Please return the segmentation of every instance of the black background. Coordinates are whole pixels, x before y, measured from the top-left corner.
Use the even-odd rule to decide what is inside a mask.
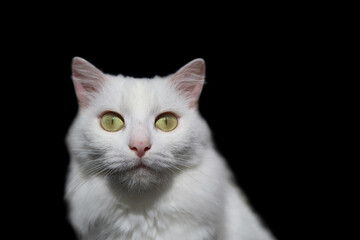
[[[22,231],[11,230],[12,234],[33,236],[37,239],[52,239],[54,234],[60,239],[74,239],[74,235],[66,217],[66,207],[63,200],[65,176],[69,159],[64,140],[67,131],[77,112],[77,102],[71,79],[71,61],[74,56],[83,57],[106,73],[143,77],[163,76],[174,72],[182,66],[195,58],[202,57],[206,63],[206,82],[200,101],[200,112],[210,125],[217,148],[227,160],[254,209],[278,239],[301,239],[303,230],[311,227],[299,221],[309,214],[303,206],[312,199],[306,195],[307,180],[312,175],[311,166],[314,155],[309,154],[316,146],[317,132],[310,134],[320,102],[313,100],[318,84],[316,76],[308,74],[315,66],[317,55],[309,52],[309,47],[314,47],[307,37],[300,36],[286,26],[280,28],[262,21],[257,27],[242,25],[237,29],[200,31],[195,34],[186,34],[185,28],[170,35],[151,32],[124,33],[120,30],[89,32],[75,26],[72,33],[53,31],[42,33],[40,37],[35,37],[30,33],[21,33],[28,40],[16,42],[7,48],[11,53],[7,58],[6,71],[9,75],[12,92],[12,98],[6,98],[3,112],[17,121],[4,130],[16,130],[9,139],[11,151],[15,156],[12,162],[15,166],[10,170],[16,179],[6,186],[11,193],[7,199],[18,206],[8,219],[11,226],[23,226]]]

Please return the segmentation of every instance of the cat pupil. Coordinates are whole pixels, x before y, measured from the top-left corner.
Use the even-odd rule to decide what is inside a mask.
[[[166,117],[164,119],[165,124],[167,125],[168,121]]]
[[[114,122],[114,116],[111,120],[111,123],[113,126]]]

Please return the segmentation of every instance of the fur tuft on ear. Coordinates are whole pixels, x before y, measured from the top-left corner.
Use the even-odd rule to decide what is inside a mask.
[[[105,80],[105,76],[101,71],[91,64],[84,59],[78,57],[74,57],[72,61],[72,77],[76,94],[79,104],[79,108],[82,109],[88,106],[91,95],[99,90],[101,83]]]
[[[190,107],[194,107],[197,108],[200,95],[203,87],[205,76],[205,63],[203,59],[199,58],[190,62],[177,71],[174,75],[171,76],[170,80],[175,86],[179,93],[185,96],[189,101]]]

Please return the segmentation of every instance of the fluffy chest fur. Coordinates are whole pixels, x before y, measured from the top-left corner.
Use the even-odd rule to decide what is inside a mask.
[[[81,232],[84,239],[169,239],[216,239],[219,230],[224,212],[224,201],[225,191],[223,182],[214,179],[222,179],[226,176],[221,176],[226,171],[218,171],[223,167],[221,162],[216,162],[215,155],[208,153],[209,160],[215,162],[210,166],[199,166],[178,176],[162,191],[143,193],[131,193],[120,190],[116,187],[117,182],[98,177],[85,178],[77,171],[76,162],[71,169],[67,191],[67,198],[70,203],[72,224]]]

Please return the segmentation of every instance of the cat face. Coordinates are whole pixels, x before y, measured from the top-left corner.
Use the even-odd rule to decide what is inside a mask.
[[[164,78],[158,77],[151,79],[138,79],[127,77],[106,75],[84,60],[79,58],[73,58],[73,79],[76,92],[79,102],[79,113],[70,130],[68,138],[68,144],[71,154],[78,162],[84,174],[99,174],[118,181],[123,186],[129,189],[146,189],[163,184],[168,184],[175,175],[186,168],[194,167],[200,161],[196,157],[196,153],[203,148],[207,141],[209,133],[207,126],[197,111],[197,104],[204,81],[204,61],[198,58],[186,65],[173,75]]]

